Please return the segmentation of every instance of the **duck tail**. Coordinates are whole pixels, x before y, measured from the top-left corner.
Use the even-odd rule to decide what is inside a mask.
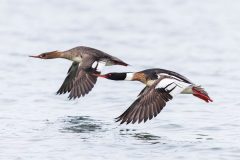
[[[130,65],[122,61],[114,61],[114,63],[117,65],[128,66]]]

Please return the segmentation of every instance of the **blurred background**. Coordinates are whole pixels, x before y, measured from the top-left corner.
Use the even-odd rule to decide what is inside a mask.
[[[236,160],[240,158],[240,137],[239,133],[240,121],[240,110],[239,87],[240,73],[239,69],[240,55],[240,1],[234,0],[170,0],[166,1],[162,0],[100,0],[33,0],[0,0],[0,144],[0,159],[23,160],[48,159],[55,160],[82,159],[95,160],[118,159],[141,159],[148,160],[163,159],[172,160],[177,159],[190,160],[194,159],[201,160]],[[158,117],[144,124],[139,125],[119,126],[113,119],[118,116],[129,107],[144,86],[135,82],[114,82],[100,79],[92,92],[86,97],[73,101],[68,101],[67,95],[60,96],[54,95],[62,83],[72,62],[64,60],[49,60],[45,61],[29,58],[28,55],[34,55],[44,52],[56,50],[67,50],[80,45],[93,47],[118,57],[133,65],[129,67],[109,67],[104,71],[137,71],[149,68],[163,68],[175,71],[186,76],[197,84],[202,84],[215,102],[208,104],[194,97],[184,95],[178,97],[171,101]]]

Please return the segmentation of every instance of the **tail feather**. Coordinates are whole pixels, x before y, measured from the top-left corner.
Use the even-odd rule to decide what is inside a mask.
[[[113,62],[117,65],[127,66],[130,65],[122,61],[118,61],[114,60]]]

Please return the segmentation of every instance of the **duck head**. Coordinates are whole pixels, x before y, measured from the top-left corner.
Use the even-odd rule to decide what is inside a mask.
[[[41,55],[33,56],[28,56],[33,58],[48,59],[61,58],[62,54],[61,52],[57,51],[51,51],[53,52],[48,52],[40,54]]]

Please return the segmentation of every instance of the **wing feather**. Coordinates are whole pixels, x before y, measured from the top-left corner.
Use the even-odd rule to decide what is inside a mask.
[[[97,76],[96,76],[91,73],[96,72],[97,72],[97,69],[94,68],[93,70],[92,65],[95,61],[95,59],[93,56],[89,55],[85,55],[85,57],[83,57],[83,61],[81,65],[79,65],[75,78],[73,82],[71,90],[69,95],[69,99],[74,99],[78,98],[83,97],[90,92],[93,88],[97,81]]]
[[[75,62],[74,61],[68,71],[68,74],[60,88],[57,92],[57,94],[61,95],[62,94],[66,94],[64,93],[70,92],[73,86],[74,80],[76,76],[78,70],[79,64],[80,63]]]
[[[121,124],[125,123],[130,124],[128,123],[133,123],[139,122],[137,123],[145,122],[152,119],[152,118],[157,116],[166,105],[166,101],[167,102],[172,99],[172,97],[167,91],[162,88],[155,88],[157,85],[161,80],[157,80],[151,87],[145,87],[140,93],[139,97],[134,102],[122,115],[117,118],[117,122],[121,121],[120,122]]]

